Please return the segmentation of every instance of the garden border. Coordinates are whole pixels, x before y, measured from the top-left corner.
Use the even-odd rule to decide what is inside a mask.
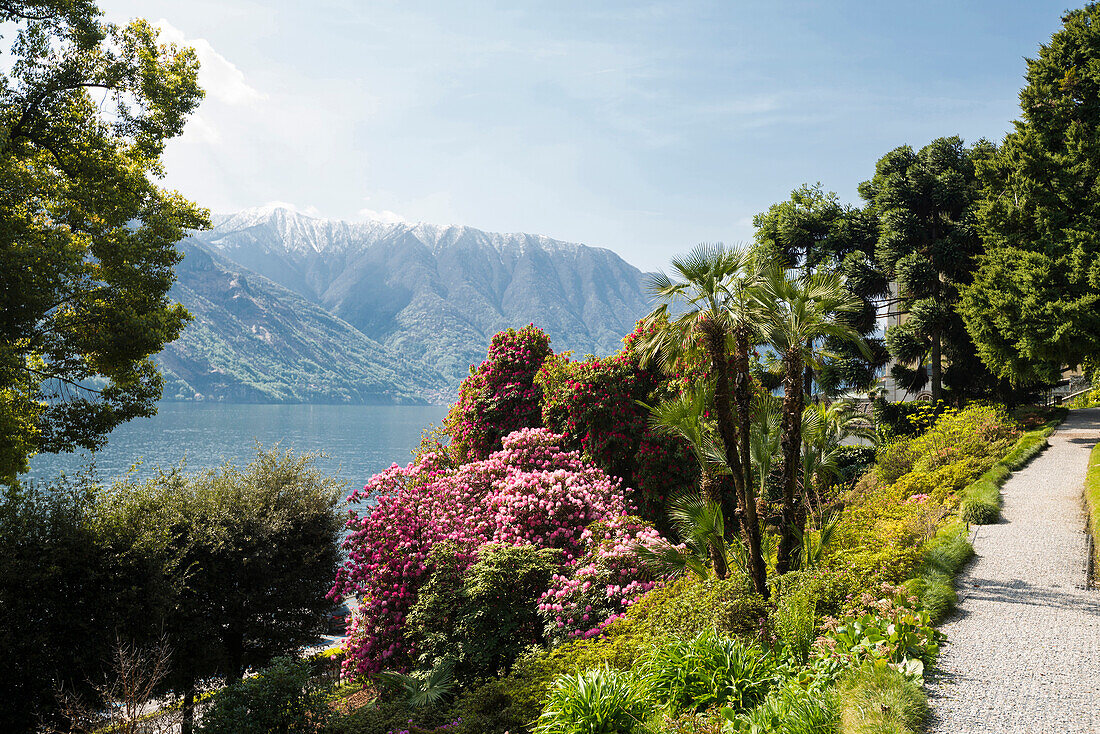
[[[1091,540],[1086,584],[1093,588],[1097,588],[1097,575],[1100,570],[1100,442],[1093,447],[1090,455],[1088,468],[1083,492],[1087,515],[1086,521]]]

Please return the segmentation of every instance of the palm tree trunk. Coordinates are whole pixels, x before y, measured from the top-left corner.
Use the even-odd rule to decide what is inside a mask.
[[[780,541],[777,553],[776,573],[782,574],[797,567],[796,547],[798,543],[798,532],[801,528],[797,486],[800,471],[801,429],[803,404],[802,379],[803,375],[801,354],[795,346],[785,356],[786,367],[785,390],[781,429],[784,460],[783,467],[783,500]]]
[[[699,487],[701,495],[709,501],[716,503],[720,508],[722,505],[722,497],[719,482],[707,471],[706,467],[701,467]],[[709,554],[712,566],[716,577],[723,580],[728,574],[727,560],[722,554],[717,544],[712,543],[709,548]]]
[[[730,368],[726,344],[726,333],[724,328],[712,320],[706,320],[701,325],[704,345],[711,363],[711,370],[715,383],[715,416],[723,446],[724,456],[734,479],[735,495],[739,501],[744,499],[744,472],[738,450],[737,433],[731,397],[730,378]]]
[[[766,579],[766,568],[762,554],[761,532],[756,507],[751,458],[751,402],[752,398],[748,354],[748,337],[746,328],[740,328],[736,335],[735,369],[736,373],[734,394],[736,402],[740,436],[740,457],[744,474],[744,487],[742,501],[743,511],[741,519],[742,533],[748,549],[750,572],[755,590],[767,600],[768,590]]]

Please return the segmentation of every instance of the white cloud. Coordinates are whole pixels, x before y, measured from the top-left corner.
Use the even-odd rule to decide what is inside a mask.
[[[200,62],[199,83],[209,96],[229,105],[249,105],[268,97],[247,84],[243,73],[231,62],[215,50],[206,39],[187,39],[182,31],[163,18],[154,24],[158,30],[161,42],[193,47]]]

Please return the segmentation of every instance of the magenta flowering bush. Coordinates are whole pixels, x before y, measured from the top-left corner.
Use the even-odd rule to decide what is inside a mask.
[[[348,502],[373,501],[373,506],[350,510],[344,546],[349,556],[339,572],[331,595],[356,594],[360,599],[359,613],[349,629],[345,673],[370,673],[386,668],[406,669],[417,652],[410,649],[402,629],[428,571],[428,556],[434,546],[445,541],[467,550],[466,564],[472,564],[482,543],[530,544],[562,549],[567,566],[574,566],[579,557],[592,558],[599,570],[627,590],[615,599],[620,612],[623,599],[634,599],[638,587],[631,587],[626,571],[637,566],[614,560],[627,546],[613,542],[611,530],[630,536],[631,543],[644,530],[622,522],[629,490],[575,453],[561,449],[562,436],[543,428],[514,431],[503,439],[502,449],[483,459],[449,470],[435,453],[405,467],[394,466],[374,476],[362,490],[354,493]],[[603,522],[609,530],[595,534],[586,528],[594,523]],[[598,608],[610,608],[611,601]]]
[[[452,439],[451,450],[458,462],[485,459],[491,452],[500,448],[502,438],[512,432],[525,427],[541,427],[541,388],[533,381],[545,359],[552,354],[549,337],[533,324],[518,330],[510,329],[494,334],[485,360],[476,368],[472,366],[470,375],[461,384],[458,399],[446,419],[447,430]]]
[[[600,635],[608,624],[619,618],[644,594],[658,584],[651,573],[639,566],[636,545],[662,542],[661,537],[653,527],[635,517],[619,516],[595,524],[580,533],[585,551],[567,571],[554,576],[550,587],[539,601],[538,611],[545,621],[545,633],[548,640],[559,643],[575,639],[587,639]]]

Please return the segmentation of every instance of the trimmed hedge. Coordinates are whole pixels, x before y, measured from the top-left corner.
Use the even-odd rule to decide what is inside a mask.
[[[1093,542],[1094,558],[1092,559],[1094,579],[1100,572],[1100,444],[1097,444],[1091,451],[1085,485],[1085,499],[1088,512],[1088,523],[1092,534]]]

